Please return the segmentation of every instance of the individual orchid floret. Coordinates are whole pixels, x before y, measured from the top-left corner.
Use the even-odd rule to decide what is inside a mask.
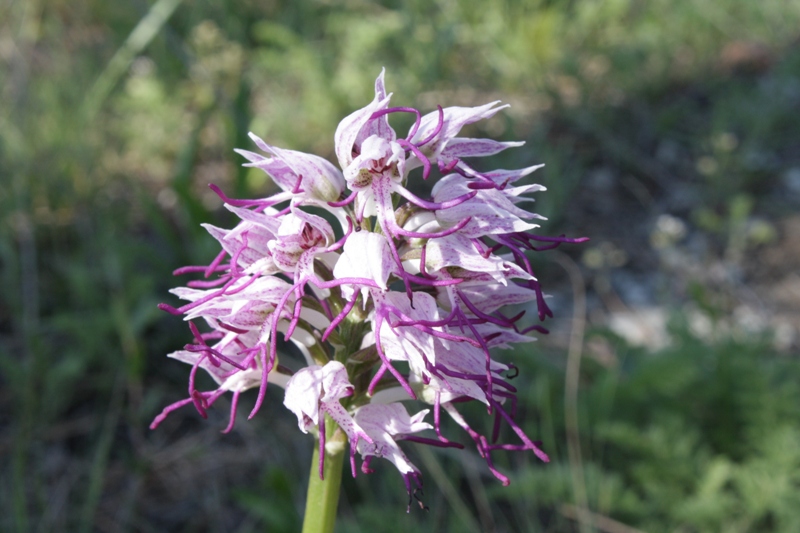
[[[345,169],[345,178],[350,189],[355,191],[367,188],[371,185],[373,175],[389,170],[391,179],[396,182],[400,181],[404,175],[405,151],[399,143],[382,138],[376,135],[371,135],[361,145],[361,152]]]
[[[232,332],[216,335],[200,334],[194,324],[190,323],[191,328],[195,335],[196,343],[186,345],[184,350],[174,352],[168,356],[191,365],[192,369],[189,382],[189,397],[167,406],[150,426],[153,430],[173,411],[192,402],[201,416],[205,419],[207,409],[225,392],[233,392],[229,423],[222,433],[229,433],[234,426],[240,393],[253,388],[260,387],[263,379],[263,373],[253,351],[242,351],[236,335]],[[195,375],[198,368],[207,372],[219,386],[215,391],[199,392],[195,386]],[[267,374],[267,381],[285,387],[289,378],[272,365]],[[221,336],[221,340],[215,346],[210,346],[205,342],[210,338],[215,338]]]
[[[186,320],[201,318],[212,321],[221,328],[232,328],[237,331],[260,331],[264,323],[275,311],[279,301],[290,287],[288,283],[276,277],[241,276],[225,290],[202,290],[187,288],[175,288],[171,292],[181,298],[192,302],[178,309],[186,314]],[[282,318],[287,318],[285,311]],[[263,336],[262,341],[269,337]],[[266,336],[269,332],[263,332]]]
[[[336,201],[344,189],[345,184],[341,171],[325,159],[317,156],[271,146],[255,135],[250,133],[251,138],[262,151],[270,153],[272,157],[265,157],[253,152],[238,149],[235,151],[250,161],[245,166],[260,168],[267,173],[284,192],[280,199],[291,199],[296,203],[319,203]]]
[[[336,156],[342,169],[347,169],[353,161],[361,152],[362,143],[366,138],[375,135],[388,141],[393,141],[397,138],[394,130],[389,126],[385,115],[374,116],[375,114],[387,109],[391,94],[387,95],[384,86],[384,70],[375,81],[375,96],[372,102],[366,106],[352,113],[342,120],[338,126],[334,136]]]
[[[372,298],[375,303],[375,314],[372,321],[377,352],[383,364],[373,378],[370,389],[374,390],[384,372],[388,370],[398,378],[398,382],[405,387],[410,396],[414,396],[413,392],[391,363],[393,361],[408,362],[414,375],[425,375],[435,352],[434,348],[435,336],[442,329],[427,325],[440,320],[434,297],[426,293],[420,292],[414,293],[415,298],[413,307],[409,298],[405,294],[395,291],[379,294],[373,291]]]
[[[365,440],[358,441],[357,451],[365,458],[361,468],[364,473],[371,473],[370,462],[373,457],[379,457],[386,458],[396,467],[403,477],[408,491],[410,494],[412,478],[419,486],[420,482],[420,472],[416,466],[410,462],[397,443],[413,434],[434,428],[429,424],[422,421],[430,410],[423,410],[411,417],[401,403],[382,404],[372,403],[358,408],[354,414],[355,422],[371,437],[372,443]]]
[[[410,136],[409,142],[420,145],[420,150],[433,162],[438,162],[438,158],[464,126],[492,117],[499,111],[508,107],[508,104],[499,106],[499,100],[477,107],[448,107],[436,112],[432,112],[422,117],[420,124]],[[479,155],[492,155],[512,146],[520,146],[520,143],[499,143],[495,141],[483,139],[466,139],[460,138],[452,149],[454,153],[472,156]],[[451,162],[447,160],[445,164]]]
[[[447,276],[451,277],[447,269],[458,269],[468,272],[467,277],[473,273],[488,273],[497,281],[503,283],[507,280],[507,261],[500,257],[493,255],[485,256],[476,252],[476,248],[472,240],[465,236],[457,233],[438,239],[432,239],[427,241],[421,250],[415,251],[412,247],[402,258],[418,258],[420,267],[428,274],[442,273]],[[421,259],[424,252],[424,261]]]
[[[510,479],[493,465],[492,455],[501,450],[531,452],[544,462],[548,457],[517,421],[516,367],[497,352],[533,340],[529,332],[547,333],[541,322],[551,314],[531,256],[563,244],[585,241],[536,233],[544,218],[529,210],[533,194],[545,188],[522,180],[540,166],[511,170],[475,170],[466,159],[491,156],[524,143],[458,136],[465,126],[490,118],[507,106],[494,102],[475,107],[441,107],[425,115],[412,107],[390,107],[383,71],[375,81],[373,100],[341,121],[332,141],[339,168],[322,158],[273,146],[250,134],[262,154],[239,149],[247,167],[263,169],[278,186],[275,195],[252,200],[229,198],[219,187],[210,186],[239,221],[232,229],[203,225],[222,249],[208,264],[179,268],[175,275],[194,274],[202,277],[171,291],[184,305],[160,304],[161,309],[186,318],[193,340],[169,357],[190,365],[188,395],[166,407],[153,421],[153,428],[178,409],[191,404],[202,417],[224,393],[233,395],[227,432],[232,429],[241,395],[255,394],[249,417],[253,417],[267,400],[269,383],[285,389],[283,405],[296,416],[300,430],[319,439],[319,478],[327,465],[341,465],[344,444],[350,443],[351,470],[356,476],[356,453],[363,457],[361,473],[370,473],[373,457],[390,460],[403,477],[410,498],[422,485],[421,473],[398,445],[399,440],[432,446],[464,448],[442,421],[445,412],[464,433],[460,438],[474,444],[490,471],[505,485]],[[492,419],[488,434],[464,414],[464,402],[478,402]],[[390,118],[398,112],[413,117],[414,122],[404,139],[390,126]],[[197,390],[197,370],[208,373],[216,385],[209,390]],[[281,340],[297,348],[291,353],[283,351]],[[434,180],[432,187],[418,187],[422,180]],[[418,195],[420,189],[432,190],[431,195]],[[432,411],[431,424],[423,420]]]
[[[319,428],[320,454],[320,475],[323,470],[324,451],[326,440],[325,425],[322,419],[324,413],[330,416],[344,432],[353,446],[357,448],[359,441],[363,439],[372,444],[372,439],[357,423],[341,404],[339,400],[353,395],[354,387],[349,381],[347,371],[341,362],[332,361],[323,366],[313,365],[302,369],[292,376],[286,386],[284,405],[297,416],[299,428],[305,433],[314,428]]]
[[[356,437],[357,427],[352,418],[342,407],[338,400],[352,395],[354,391],[353,385],[349,382],[347,372],[343,364],[332,360],[324,366],[314,365],[302,369],[293,375],[287,384],[284,401],[284,405],[297,416],[299,427],[304,433],[319,425],[322,413],[327,413],[352,437]]]
[[[298,263],[308,265],[313,263],[311,257],[301,261],[304,255],[320,253],[335,240],[333,229],[327,221],[323,218],[292,207],[291,211],[284,216],[278,229],[275,240],[268,242],[269,249],[277,266],[284,272],[295,272]]]
[[[244,220],[232,230],[225,230],[205,223],[203,227],[220,243],[224,252],[232,258],[233,274],[240,269],[246,269],[257,263],[267,273],[273,273],[274,264],[268,243],[275,239],[275,235],[279,227],[279,223],[272,217],[273,213],[257,213],[251,218],[259,220]],[[234,213],[241,216],[241,212]]]
[[[525,221],[531,219],[545,219],[540,215],[528,212],[514,204],[521,194],[545,189],[537,184],[524,187],[506,188],[502,190],[494,189],[485,189],[478,191],[475,197],[451,208],[436,210],[436,219],[442,228],[449,228],[455,226],[467,217],[471,221],[457,232],[472,239],[492,234],[503,234],[531,231],[539,226]],[[434,187],[432,193],[434,200],[438,202],[445,202],[469,192],[469,180],[457,174],[451,174],[441,179]]]

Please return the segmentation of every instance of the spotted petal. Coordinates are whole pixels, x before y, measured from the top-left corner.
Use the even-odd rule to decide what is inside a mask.
[[[312,427],[319,426],[323,413],[328,413],[353,441],[361,432],[352,418],[339,402],[340,399],[352,395],[354,388],[348,379],[347,372],[343,364],[336,361],[332,361],[323,366],[314,365],[303,368],[293,375],[286,386],[284,405],[297,416],[299,428],[306,434]]]
[[[269,174],[278,185],[285,191],[292,191],[301,197],[325,202],[337,200],[344,189],[344,180],[340,171],[328,161],[318,156],[271,146],[251,132],[250,136],[259,148],[273,156],[269,158],[244,150],[235,150],[251,162],[244,165],[260,168]]]
[[[361,129],[367,127],[367,131],[372,132],[372,126],[368,126],[371,120],[385,122],[385,118],[371,119],[372,115],[377,111],[387,108],[392,94],[387,95],[383,92],[377,92],[372,102],[363,108],[352,113],[340,122],[335,133],[335,152],[342,169],[346,169],[360,152],[360,143],[356,143],[360,136],[365,139]],[[375,132],[380,131],[381,127],[375,126]],[[376,89],[378,85],[376,81]]]
[[[390,404],[368,404],[359,408],[354,417],[356,422],[373,439],[372,443],[362,440],[358,442],[357,450],[363,457],[370,456],[382,457],[392,462],[402,475],[420,471],[408,459],[397,444],[396,440],[410,434],[433,428],[431,425],[422,421],[430,410],[424,410],[410,417],[403,404],[398,403]]]
[[[433,159],[437,158],[449,143],[460,131],[466,125],[491,117],[502,109],[507,108],[508,104],[495,107],[500,101],[496,101],[477,107],[448,107],[443,109],[443,118],[441,130],[422,148],[423,152]],[[423,116],[419,128],[411,140],[412,143],[418,143],[430,137],[435,131],[439,122],[439,112],[435,111]]]

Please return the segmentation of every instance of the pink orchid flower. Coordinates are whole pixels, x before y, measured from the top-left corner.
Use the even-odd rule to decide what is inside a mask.
[[[203,417],[221,394],[234,394],[227,432],[233,428],[240,395],[253,388],[258,390],[250,418],[262,407],[269,383],[285,389],[284,404],[297,418],[300,430],[320,438],[320,475],[326,453],[326,416],[333,422],[338,442],[349,441],[353,476],[357,453],[363,458],[361,472],[370,473],[372,458],[385,458],[400,471],[410,495],[421,483],[421,474],[404,453],[399,442],[462,448],[456,437],[444,435],[440,414],[447,413],[472,441],[494,475],[505,485],[510,479],[493,466],[492,453],[501,450],[531,451],[544,462],[549,458],[516,421],[516,389],[510,382],[517,369],[495,358],[497,350],[532,341],[529,331],[547,332],[539,322],[552,315],[528,256],[564,244],[586,240],[534,234],[543,218],[525,208],[544,187],[519,181],[540,167],[479,172],[463,159],[491,156],[524,143],[458,137],[464,126],[488,119],[506,107],[495,102],[476,107],[441,107],[425,115],[410,107],[390,107],[382,73],[376,78],[374,100],[341,121],[334,135],[334,149],[340,168],[317,156],[274,147],[250,134],[263,154],[238,149],[248,165],[265,171],[281,190],[272,196],[253,200],[232,199],[211,186],[240,221],[232,230],[205,225],[223,249],[209,265],[179,268],[174,274],[199,274],[203,277],[171,292],[187,303],[177,308],[163,303],[161,308],[188,320],[194,341],[169,357],[191,365],[188,396],[166,407],[151,424],[155,428],[173,411],[191,403]],[[482,403],[495,420],[489,437],[456,408],[468,400]],[[302,357],[290,370],[278,361],[291,356],[278,352],[278,335],[297,346]],[[388,120],[395,113],[411,113],[416,119],[405,138],[399,138]],[[428,200],[411,193],[414,181],[439,176]],[[200,392],[194,382],[198,368],[210,374],[218,387]],[[500,426],[510,427],[516,441],[496,442]],[[405,405],[412,404],[426,406],[411,416]],[[432,409],[432,424],[423,420]]]

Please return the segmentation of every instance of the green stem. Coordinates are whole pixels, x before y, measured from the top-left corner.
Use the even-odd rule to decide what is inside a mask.
[[[326,452],[324,466],[324,479],[320,479],[319,472],[319,443],[317,440],[312,459],[305,513],[302,533],[332,533],[334,529],[341,482],[344,458],[346,455],[344,447],[334,455]],[[327,424],[328,435],[332,435],[336,427],[336,424]]]

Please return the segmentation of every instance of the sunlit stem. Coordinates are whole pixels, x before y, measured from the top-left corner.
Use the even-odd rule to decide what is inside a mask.
[[[306,506],[302,533],[333,533],[334,529],[341,483],[343,464],[346,453],[346,445],[336,446],[336,453],[332,454],[326,451],[324,464],[323,479],[319,476],[319,441],[315,445],[311,463],[309,483],[307,494]],[[330,439],[336,433],[337,425],[327,415],[325,419],[326,433]]]

